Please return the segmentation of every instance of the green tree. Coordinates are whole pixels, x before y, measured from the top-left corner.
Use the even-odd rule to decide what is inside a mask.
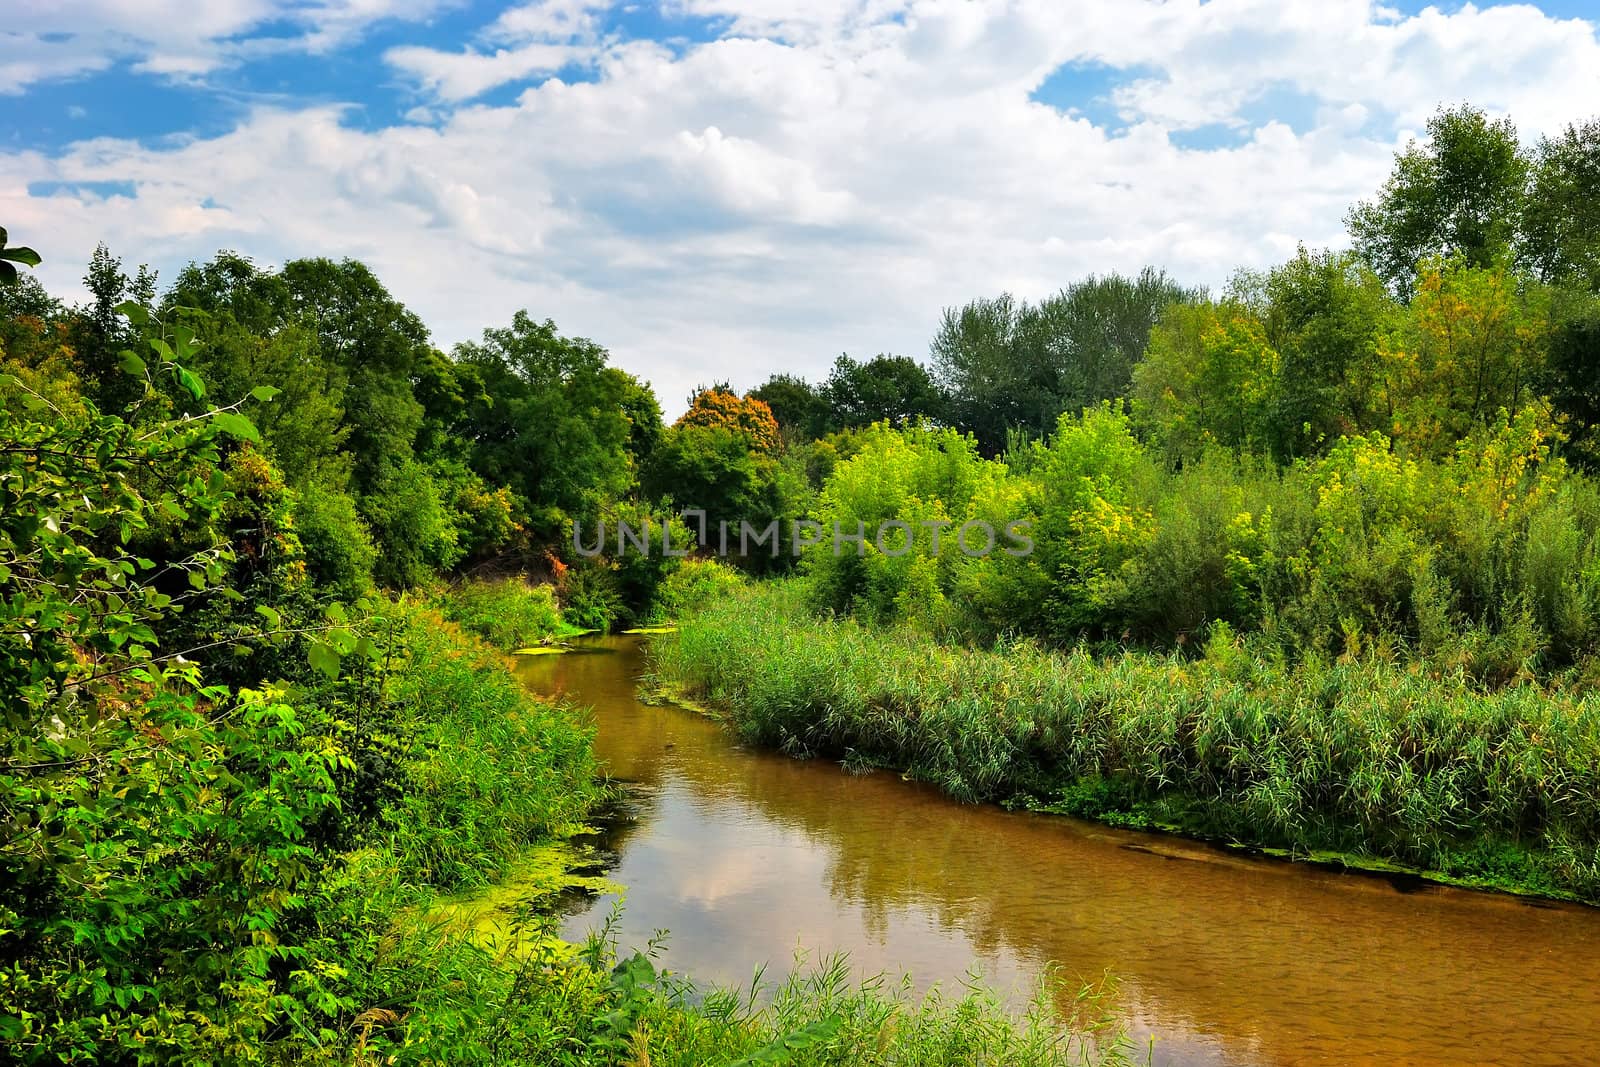
[[[154,301],[154,275],[142,266],[133,280],[122,271],[120,259],[111,255],[105,244],[98,244],[93,254],[83,282],[93,298],[91,303],[76,310],[69,329],[69,341],[78,364],[79,373],[88,393],[102,410],[118,412],[131,404],[140,396],[136,382],[122,371],[121,352],[137,343],[138,332],[118,310],[128,300],[148,308]]]
[[[1564,416],[1569,453],[1591,471],[1600,466],[1600,301],[1589,301],[1585,308],[1556,325],[1550,338],[1547,367],[1541,385],[1548,393],[1556,410]]]
[[[930,349],[934,374],[945,395],[947,412],[952,424],[974,435],[984,452],[993,455],[1005,446],[1007,429],[1016,426],[1038,426],[1045,409],[1054,406],[1052,383],[1037,381],[1043,361],[1037,350],[1030,311],[1026,303],[1004,293],[996,298],[979,298],[959,308],[946,309]]]
[[[423,406],[413,394],[412,377],[430,355],[427,330],[418,317],[393,298],[367,266],[355,260],[301,259],[286,264],[281,275],[297,310],[316,337],[322,361],[341,375],[344,383],[344,423],[349,432],[344,446],[352,458],[353,483],[359,499],[414,457],[414,445],[423,421]]]
[[[869,360],[859,362],[843,354],[836,359],[829,376],[819,390],[827,410],[826,431],[864,427],[881,421],[897,427],[921,418],[938,419],[943,408],[942,397],[927,369],[910,357],[881,354]]]
[[[594,520],[606,502],[623,497],[635,482],[628,451],[635,424],[629,414],[638,412],[638,400],[626,377],[608,371],[606,350],[591,340],[561,336],[553,321],[538,322],[520,310],[509,327],[485,329],[481,342],[462,343],[455,351],[456,361],[474,370],[483,385],[470,402],[466,422],[472,436],[472,466],[489,484],[510,486],[526,505],[534,537],[545,543],[565,543],[570,519]]]
[[[945,395],[949,421],[975,435],[986,454],[996,455],[1007,446],[1008,430],[1019,429],[1040,438],[1053,430],[1061,413],[1076,414],[1105,400],[1127,396],[1134,367],[1146,348],[1152,328],[1169,305],[1195,300],[1201,294],[1180,286],[1161,272],[1147,267],[1136,279],[1114,274],[1083,279],[1035,306],[1007,295],[974,301],[959,309],[947,310],[931,347],[935,376]]]
[[[1370,385],[1357,372],[1372,360],[1379,336],[1395,309],[1393,300],[1378,277],[1354,253],[1307,252],[1303,247],[1294,258],[1269,273],[1263,283],[1266,340],[1281,356],[1279,387],[1273,404],[1271,442],[1272,452],[1280,461],[1306,455],[1343,434],[1360,431],[1359,414],[1369,408],[1365,391]]]
[[[1548,282],[1569,282],[1592,291],[1600,291],[1600,118],[1578,126],[1569,125],[1558,138],[1542,138],[1535,152],[1529,192],[1523,218],[1523,258],[1541,278]]]
[[[1176,460],[1197,457],[1209,444],[1219,444],[1234,450],[1269,449],[1275,435],[1274,413],[1281,384],[1281,357],[1268,339],[1265,325],[1253,307],[1234,297],[1219,303],[1173,306],[1153,332],[1146,357],[1136,368],[1134,378],[1134,412],[1140,426]]]
[[[171,377],[203,391],[187,367],[193,340],[171,329],[149,365],[136,356],[126,361],[138,393],[125,419],[87,405],[69,411],[24,388],[21,403],[0,405],[0,794],[0,953],[7,977],[0,984],[0,1040],[19,1061],[252,1060],[297,1004],[293,971],[309,962],[294,934],[316,874],[306,833],[334,805],[334,752],[302,748],[298,718],[278,691],[239,691],[208,684],[193,661],[199,649],[168,645],[172,617],[214,600],[236,554],[223,533],[232,496],[223,466],[225,436],[253,440],[256,432],[235,408],[170,419],[153,383]],[[203,534],[193,552],[159,563],[134,548],[176,522]]]
[[[1397,292],[1408,298],[1419,262],[1431,256],[1459,254],[1470,266],[1489,266],[1515,239],[1523,208],[1529,167],[1510,118],[1491,121],[1483,111],[1464,105],[1455,109],[1442,108],[1427,122],[1427,144],[1411,143],[1397,158],[1394,170],[1375,200],[1358,203],[1345,219],[1358,251]]]
[[[830,426],[828,405],[819,388],[799,376],[780,373],[772,375],[765,383],[748,392],[745,396],[766,403],[778,424],[780,432],[786,442],[793,444],[818,438],[836,427]]]

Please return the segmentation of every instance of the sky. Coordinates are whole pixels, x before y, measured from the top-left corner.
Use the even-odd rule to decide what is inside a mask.
[[[170,280],[182,265],[229,248],[270,267],[300,256],[359,257],[428,324],[443,349],[508,321],[519,307],[608,347],[616,363],[653,383],[670,417],[696,385],[725,379],[744,390],[781,371],[820,379],[839,353],[925,355],[944,308],[1006,291],[1034,300],[1089,274],[1160,267],[1183,283],[1219,287],[1238,267],[1266,268],[1307,247],[1343,246],[1347,208],[1373,192],[1436,107],[1466,102],[1513,119],[1526,142],[1600,114],[1600,0],[1424,5],[1335,0],[811,0],[672,0],[658,5],[577,0],[7,0],[0,21],[0,224],[46,257],[38,275],[53,292],[76,300],[95,243]]]

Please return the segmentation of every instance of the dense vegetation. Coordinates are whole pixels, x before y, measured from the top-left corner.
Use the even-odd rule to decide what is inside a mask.
[[[661,653],[665,674],[722,700],[753,739],[911,769],[957,792],[1303,850],[1338,850],[1594,900],[1600,893],[1596,679],[1600,677],[1600,215],[1600,122],[1524,149],[1511,126],[1464,108],[1439,113],[1375,199],[1351,211],[1352,251],[1304,252],[1211,295],[1152,271],[1087,278],[1036,304],[1003,295],[945,311],[925,365],[904,356],[841,357],[819,386],[782,374],[742,395],[723,382],[697,391],[671,426],[648,384],[610,365],[604,348],[522,313],[447,354],[362,263],[311,258],[267,270],[230,251],[184,269],[169,287],[98,249],[79,308],[57,301],[25,273],[38,254],[0,240],[0,877],[0,1041],[21,1061],[702,1062],[1066,1062],[1082,1035],[1006,1017],[988,1002],[906,1004],[903,992],[845,989],[835,968],[785,987],[767,1008],[720,993],[701,998],[601,940],[579,953],[553,945],[533,916],[535,950],[508,963],[424,921],[433,894],[493,882],[533,848],[561,848],[603,799],[582,714],[530,699],[500,654],[583,630],[699,614]],[[739,565],[782,584],[758,588],[711,560],[724,523],[872,530],[896,521],[908,542],[756,552]],[[621,522],[701,541],[699,559],[622,550]],[[958,531],[974,520],[1024,531],[1030,551],[968,554]]]

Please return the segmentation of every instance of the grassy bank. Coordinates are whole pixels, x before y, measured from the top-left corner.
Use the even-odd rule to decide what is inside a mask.
[[[1105,658],[1017,643],[983,651],[947,646],[918,631],[813,617],[793,586],[769,585],[724,599],[654,645],[658,682],[721,705],[745,739],[791,752],[901,768],[964,799],[1019,803],[1131,825],[1174,829],[1298,854],[1335,853],[1400,865],[1461,882],[1600,902],[1600,698],[1531,685],[1484,691],[1463,676],[1375,659],[1288,666],[1252,655],[1221,626],[1199,658],[1128,653]]]
[[[622,955],[604,934],[581,946],[563,944],[541,911],[562,888],[585,881],[567,876],[564,841],[601,797],[584,717],[533,698],[509,671],[501,652],[447,620],[453,617],[506,647],[529,639],[529,619],[546,619],[547,592],[511,582],[440,594],[432,607],[396,607],[404,659],[388,685],[388,704],[399,711],[386,728],[409,739],[405,790],[385,805],[383,819],[391,831],[345,857],[340,881],[326,894],[319,930],[343,975],[328,991],[344,1008],[324,1036],[355,1063],[537,1063],[560,1067],[741,1064],[854,1065],[1120,1064],[1130,1056],[1111,1020],[1109,989],[1044,989],[1032,1011],[1018,1017],[982,990],[919,998],[905,985],[850,983],[844,960],[827,961],[759,991],[696,990],[686,978],[659,971],[646,955]],[[499,881],[516,884],[510,937],[476,938],[461,903],[496,896]],[[1074,1006],[1066,1026],[1055,1013],[1063,1001]],[[487,889],[465,898],[449,891],[475,886]],[[563,632],[557,615],[545,632]],[[476,610],[492,598],[496,611]]]

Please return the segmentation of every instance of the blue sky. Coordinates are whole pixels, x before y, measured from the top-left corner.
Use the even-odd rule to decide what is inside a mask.
[[[1187,281],[1218,285],[1238,266],[1267,266],[1306,244],[1340,244],[1344,210],[1380,182],[1395,151],[1437,105],[1465,100],[1514,118],[1527,139],[1600,113],[1600,53],[1591,1],[1474,5],[1284,0],[961,0],[677,0],[664,4],[379,0],[12,0],[0,39],[0,218],[46,255],[45,281],[70,296],[95,241],[164,272],[228,246],[266,263],[315,254],[366,258],[448,346],[525,308],[609,345],[620,363],[656,381],[670,410],[693,383],[723,377],[748,386],[777,368],[820,374],[839,351],[923,354],[942,306],[1003,289],[1038,297],[1082,274],[1160,265]]]

